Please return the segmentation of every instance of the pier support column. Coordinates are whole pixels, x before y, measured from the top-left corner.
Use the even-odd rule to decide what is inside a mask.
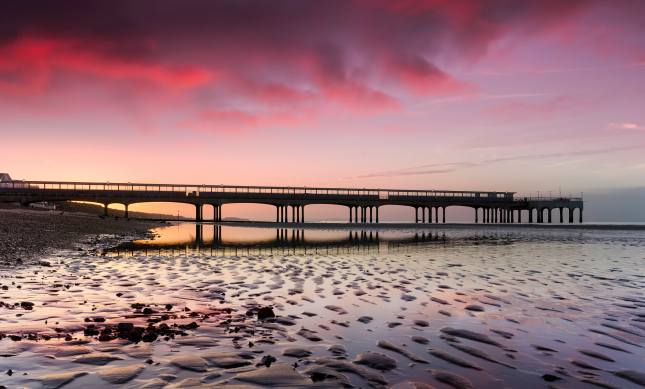
[[[415,211],[415,223],[418,223],[419,221],[419,211],[418,213],[419,208],[418,207],[414,207]]]
[[[548,223],[551,224],[552,222],[552,213],[553,209],[552,208],[548,208]]]
[[[301,222],[304,223],[305,221],[305,216],[304,209],[305,211],[305,207],[304,204],[301,208]]]
[[[446,207],[444,207],[446,206],[442,207],[442,223],[446,224]]]
[[[373,208],[371,205],[369,208],[369,223],[372,223],[373,221]]]
[[[425,224],[426,222],[426,216],[425,207],[421,207],[422,223]]]
[[[376,217],[376,222],[378,225],[379,221],[379,207],[377,206],[375,207]]]
[[[522,211],[520,208],[518,211],[518,217],[517,221],[520,225],[522,222]]]
[[[568,210],[568,214],[569,224],[573,224],[574,222],[574,213],[573,209],[568,207],[567,210]]]
[[[583,222],[583,208],[579,208],[579,223],[582,224]]]
[[[533,223],[533,209],[531,208],[529,208],[528,213],[528,223]]]
[[[198,224],[194,227],[196,227],[195,239],[198,247],[202,245],[203,245],[203,225],[199,224]]]
[[[349,223],[351,224],[353,221],[352,207],[351,206],[347,208],[349,208]]]
[[[276,223],[279,223],[280,221],[280,207],[278,206],[276,206]]]
[[[509,211],[510,215],[510,223],[514,223],[515,218],[514,215],[514,210],[511,210]]]
[[[563,224],[564,220],[563,217],[564,219],[563,212],[563,207],[559,207],[559,220],[560,224]]]
[[[129,219],[129,206],[128,204],[124,204],[125,208],[124,215],[125,219]]]
[[[108,215],[108,205],[110,204],[105,203],[104,206],[104,211],[103,216],[107,217]]]
[[[478,224],[478,210],[479,212],[478,208],[475,208],[475,224]]]

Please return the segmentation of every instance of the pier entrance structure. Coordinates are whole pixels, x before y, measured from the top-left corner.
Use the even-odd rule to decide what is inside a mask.
[[[214,222],[222,221],[222,208],[225,204],[238,203],[256,203],[276,206],[276,223],[304,223],[305,206],[315,204],[334,204],[348,207],[348,223],[379,223],[379,207],[386,205],[400,205],[415,208],[415,223],[446,223],[446,208],[452,206],[470,207],[474,209],[474,222],[490,224],[509,223],[531,223],[576,222],[583,223],[583,197],[516,197],[514,192],[457,191],[435,190],[379,189],[254,186],[160,184],[39,181],[0,181],[0,202],[16,202],[26,205],[37,202],[83,201],[102,204],[107,216],[109,204],[121,204],[125,206],[125,215],[128,216],[128,206],[135,203],[156,202],[192,203],[196,208],[196,221],[204,221],[203,206],[208,205],[214,208]]]

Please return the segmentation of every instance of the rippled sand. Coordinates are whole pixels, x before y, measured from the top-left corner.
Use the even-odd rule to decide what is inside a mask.
[[[449,244],[417,246],[407,252],[329,253],[216,256],[188,252],[174,255],[97,256],[82,252],[62,252],[38,266],[0,270],[0,384],[10,387],[82,388],[106,386],[153,387],[183,387],[213,385],[300,387],[309,385],[325,387],[468,388],[616,387],[625,388],[645,386],[645,236],[641,231],[527,230],[517,232],[445,231]]]

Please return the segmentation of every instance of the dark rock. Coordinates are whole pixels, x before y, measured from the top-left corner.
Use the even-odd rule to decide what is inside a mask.
[[[543,376],[542,374],[542,379],[547,382],[553,382],[559,380],[561,380],[561,378],[557,376],[550,374],[544,374]]]
[[[34,302],[24,301],[20,303],[20,305],[23,309],[28,310],[32,310],[34,306]]]
[[[266,355],[264,356],[263,356],[259,363],[256,364],[256,368],[257,367],[263,366],[270,367],[272,363],[277,361],[278,360],[274,357],[270,355]]]
[[[276,316],[271,306],[268,306],[264,307],[258,308],[257,315],[258,320],[265,320],[270,318],[274,318]]]

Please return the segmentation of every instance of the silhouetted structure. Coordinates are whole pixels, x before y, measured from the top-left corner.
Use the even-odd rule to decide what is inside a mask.
[[[578,210],[578,221],[582,223],[583,203],[582,197],[530,197],[516,198],[512,192],[450,191],[424,190],[327,188],[250,186],[196,185],[78,182],[31,181],[13,181],[4,183],[0,188],[0,202],[18,202],[24,205],[36,202],[83,201],[103,204],[107,216],[109,204],[123,204],[128,218],[128,206],[135,203],[154,202],[170,202],[193,204],[196,208],[196,221],[204,221],[203,212],[204,204],[214,207],[214,222],[222,221],[222,208],[224,204],[239,203],[256,203],[276,206],[276,223],[304,223],[305,206],[315,204],[333,204],[349,207],[349,223],[379,223],[379,208],[386,205],[400,205],[415,208],[415,223],[446,223],[446,207],[455,206],[471,207],[475,210],[474,223],[536,223],[554,222],[553,211],[557,209],[560,223],[564,222],[567,210],[569,223],[574,223],[574,211]]]

